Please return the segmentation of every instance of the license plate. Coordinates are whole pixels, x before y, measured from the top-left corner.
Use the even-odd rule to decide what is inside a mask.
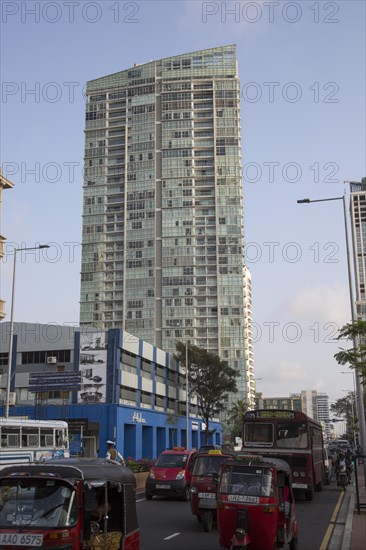
[[[214,493],[208,493],[200,492],[202,493],[198,493],[198,498],[207,499],[214,499],[216,498],[216,494]]]
[[[307,484],[299,483],[292,483],[292,488],[295,489],[307,489],[308,487],[308,485]]]
[[[19,533],[0,533],[0,545],[19,546],[26,546],[41,547],[43,542],[43,534]]]
[[[156,485],[156,488],[159,489],[171,489],[171,485]]]

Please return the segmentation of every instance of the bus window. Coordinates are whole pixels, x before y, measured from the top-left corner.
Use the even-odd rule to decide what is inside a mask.
[[[277,447],[282,448],[297,448],[301,449],[307,448],[308,444],[307,431],[306,425],[302,423],[298,422],[292,422],[288,423],[284,422],[276,425],[276,439]]]
[[[41,428],[41,447],[53,447],[54,443],[53,442],[53,429],[51,428]]]
[[[37,427],[22,427],[22,447],[38,447],[39,445],[39,431]]]
[[[56,429],[55,432],[55,443],[56,447],[61,447],[65,444],[65,440],[63,430],[59,429]]]
[[[251,445],[260,445],[273,446],[273,425],[265,423],[245,423],[244,441],[244,445],[250,446]]]
[[[2,438],[2,446],[15,447],[19,447],[20,443],[20,428],[18,427],[13,427],[3,426],[2,429],[1,440]]]

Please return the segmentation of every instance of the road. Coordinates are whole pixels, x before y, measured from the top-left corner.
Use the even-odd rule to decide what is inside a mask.
[[[140,493],[137,498],[139,519],[141,531],[141,550],[220,550],[216,527],[209,533],[204,532],[202,525],[191,513],[189,503],[171,499],[154,498],[150,501],[144,500],[144,494]],[[339,491],[334,482],[329,486],[325,486],[321,493],[316,493],[313,502],[305,501],[299,493],[296,503],[296,507],[299,524],[299,550],[319,550],[323,540],[340,495]]]

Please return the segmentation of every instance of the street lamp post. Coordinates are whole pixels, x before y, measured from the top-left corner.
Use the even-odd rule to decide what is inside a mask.
[[[15,287],[16,265],[16,257],[18,252],[48,248],[49,248],[49,245],[40,245],[35,247],[17,248],[14,249],[12,286],[11,303],[9,334],[8,363],[6,394],[4,410],[4,417],[9,418],[10,395],[11,379],[12,356],[13,350],[14,322],[13,318],[14,310]]]
[[[356,313],[353,292],[349,242],[345,195],[338,197],[312,200],[308,198],[297,200],[297,203],[302,204],[302,203],[325,202],[329,201],[342,200],[343,206],[345,233],[347,257],[348,279],[350,302],[352,322],[356,321]],[[366,433],[365,414],[362,389],[360,375],[355,368],[356,391],[357,399],[357,406],[359,421],[359,426],[360,444],[364,455],[366,455]],[[364,474],[366,480],[366,460],[364,463]],[[356,347],[355,342],[353,347]]]
[[[188,451],[189,449],[189,380],[188,375],[189,377],[188,356],[188,343],[186,343],[186,396],[186,447]]]

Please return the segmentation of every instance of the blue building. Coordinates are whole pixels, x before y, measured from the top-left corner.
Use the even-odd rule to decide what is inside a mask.
[[[89,456],[106,454],[106,440],[113,439],[119,451],[127,458],[154,458],[168,447],[187,445],[187,429],[185,373],[172,355],[122,330],[114,329],[103,331],[65,326],[21,323],[14,325],[14,333],[9,400],[11,416],[24,416],[37,419],[60,419],[68,421],[71,438],[71,451]],[[9,339],[9,323],[0,323],[0,414],[4,414],[4,405],[6,400]],[[205,424],[199,416],[195,396],[189,398],[188,433],[188,448],[197,448],[205,442]],[[210,443],[220,445],[222,440],[221,424],[214,418],[210,424],[210,431],[215,430],[209,439]]]

